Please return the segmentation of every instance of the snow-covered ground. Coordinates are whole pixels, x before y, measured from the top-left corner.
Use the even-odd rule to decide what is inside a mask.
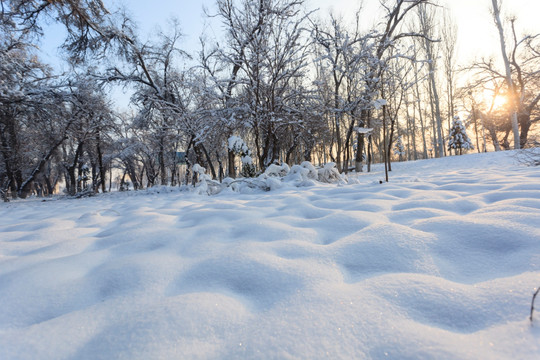
[[[180,192],[127,192],[77,200],[65,199],[43,202],[37,199],[0,204],[0,360],[13,359],[540,359],[540,309],[532,326],[528,319],[532,294],[540,284],[540,168],[517,164],[510,151],[395,164],[388,183],[379,184],[381,172],[359,175],[357,184],[340,186],[327,184],[246,194],[224,192],[213,197]]]

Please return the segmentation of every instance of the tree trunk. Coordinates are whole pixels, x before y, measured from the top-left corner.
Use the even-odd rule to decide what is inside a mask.
[[[424,159],[428,158],[427,151],[427,147],[425,133],[425,129],[423,116],[422,111],[420,104],[420,97],[418,72],[418,68],[416,62],[415,64],[415,84],[416,100],[414,104],[413,110],[418,110],[420,123],[421,127],[422,140],[423,144],[423,157]]]
[[[217,178],[214,166],[211,159],[210,155],[207,150],[203,143],[199,144],[199,145],[205,156],[206,160],[206,164],[208,168],[210,171],[212,178],[215,179]]]
[[[175,185],[176,187],[176,163],[174,163],[171,167],[170,169],[171,173],[171,180],[170,185],[174,187]]]
[[[385,180],[387,183],[389,179],[388,176],[388,170],[389,172],[388,165],[388,161],[389,159],[386,144],[387,146],[386,125],[386,114],[387,106],[386,104],[382,106],[383,114],[383,154],[384,158],[385,174]],[[384,94],[382,94],[383,96],[384,98]]]
[[[18,193],[21,198],[26,198],[30,191],[32,183],[37,175],[42,172],[44,167],[51,157],[56,149],[64,142],[65,138],[63,138],[53,145],[49,150],[40,160],[30,175],[22,184],[18,189]]]
[[[77,190],[77,181],[75,173],[79,159],[80,155],[82,154],[83,146],[83,142],[79,142],[77,146],[74,156],[74,158],[71,164],[67,169],[68,179],[67,186],[68,194],[72,196],[76,194]]]
[[[367,161],[367,171],[370,172],[371,172],[371,168],[373,153],[373,138],[371,134],[369,135],[368,136],[368,142]]]
[[[337,109],[338,104],[337,95],[336,96],[335,104],[336,108],[336,112],[334,115],[335,128],[336,138],[337,148],[336,161],[336,165],[339,172],[343,171],[342,170],[342,164],[341,160],[342,152],[342,144],[341,133],[340,118]]]
[[[411,117],[409,113],[409,107],[407,103],[406,109],[408,122],[408,132],[410,132],[412,140],[412,157],[415,161],[416,160],[418,159],[417,154],[416,135],[416,131],[415,116]]]
[[[216,152],[216,157],[218,164],[218,176],[219,182],[221,182],[223,181],[224,173],[223,163],[219,153],[217,149]]]
[[[17,192],[16,191],[17,187],[15,177],[14,171],[12,169],[12,164],[11,157],[13,156],[12,151],[9,151],[10,148],[7,142],[7,140],[3,131],[0,131],[1,147],[2,157],[4,158],[4,162],[6,173],[8,180],[8,185],[6,189],[10,189],[11,191],[12,197],[16,197]]]
[[[103,157],[101,149],[100,134],[98,130],[96,137],[96,147],[98,158],[98,163],[100,179],[102,193],[106,193],[106,172],[105,168],[103,164]]]
[[[531,125],[531,117],[530,113],[521,113],[518,118],[521,130],[520,137],[520,148],[524,148],[526,146],[528,138],[528,133],[530,129]]]
[[[229,148],[228,153],[228,160],[227,164],[228,168],[228,177],[233,178],[233,179],[236,178],[235,159],[235,153],[231,150]]]
[[[492,126],[490,126],[487,128],[493,143],[495,150],[496,151],[500,151],[502,150],[500,146],[495,128]]]
[[[480,153],[481,151],[481,149],[479,143],[479,134],[477,120],[476,113],[473,105],[472,113],[473,123],[474,121],[474,126],[476,137],[477,152]]]
[[[164,143],[164,139],[160,139],[159,149],[158,156],[159,167],[160,179],[161,185],[167,185],[167,175],[165,163],[165,158],[164,153],[165,151],[163,141]]]
[[[291,165],[291,157],[296,149],[298,145],[297,141],[297,137],[295,135],[292,146],[287,150],[285,159],[285,163]]]
[[[428,62],[428,66],[430,71],[431,91],[433,98],[433,102],[435,109],[436,129],[437,137],[435,145],[440,158],[444,156],[444,141],[442,133],[442,123],[440,107],[440,102],[435,79],[435,69],[433,65],[433,60]],[[431,58],[431,50],[429,55]]]
[[[129,176],[133,185],[134,190],[137,190],[141,188],[143,179],[141,174],[140,181],[135,169],[135,167],[132,160],[130,159],[129,159],[123,162],[126,164],[126,169],[127,173]]]
[[[355,172],[362,172],[363,154],[365,144],[365,134],[359,132],[357,136],[357,149],[355,159]],[[368,122],[369,114],[369,110],[363,108],[360,113],[360,117],[358,127],[364,127]]]
[[[393,143],[393,138],[395,129],[396,119],[392,117],[391,122],[390,131],[389,133],[387,146],[386,150],[387,150],[388,171],[392,171],[391,164],[391,156],[392,152],[391,151]]]
[[[520,137],[518,124],[517,107],[516,100],[517,102],[517,94],[513,80],[510,62],[506,50],[504,32],[500,15],[500,8],[497,0],[492,0],[494,19],[498,30],[502,55],[505,67],[506,82],[509,88],[511,112],[511,121],[514,138],[514,149],[520,149]]]
[[[18,194],[23,182],[23,177],[21,167],[22,166],[19,153],[20,151],[17,131],[15,127],[15,119],[8,119],[7,125],[6,125],[9,138],[8,139],[8,147],[9,151],[8,153],[10,156],[9,160],[11,164],[11,169],[13,173],[12,190],[12,194]]]

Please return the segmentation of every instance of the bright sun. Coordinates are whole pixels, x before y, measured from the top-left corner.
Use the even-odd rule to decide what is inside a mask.
[[[508,100],[506,96],[502,94],[498,94],[494,96],[494,92],[491,90],[486,89],[483,93],[484,102],[489,108],[493,103],[493,109],[495,110],[503,108],[507,105]]]

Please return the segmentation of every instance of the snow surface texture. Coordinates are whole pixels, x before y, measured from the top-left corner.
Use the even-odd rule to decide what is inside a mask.
[[[312,183],[310,187],[282,187],[274,191],[243,194],[229,192],[207,197],[192,193],[134,192],[110,194],[85,199],[49,201],[29,200],[0,205],[0,359],[458,359],[540,359],[540,312],[531,326],[528,319],[532,293],[540,283],[540,168],[520,165],[506,152],[394,164],[389,183],[378,184],[382,172],[360,175],[354,185]]]

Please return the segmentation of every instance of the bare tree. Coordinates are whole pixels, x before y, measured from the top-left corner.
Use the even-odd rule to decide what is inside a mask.
[[[94,192],[99,192],[99,186],[104,193],[106,173],[103,150],[104,143],[114,129],[113,112],[105,94],[98,86],[95,80],[87,76],[77,76],[69,85],[69,94],[66,98],[66,115],[74,120],[66,135],[66,139],[62,145],[63,165],[65,172],[67,192],[72,196],[81,191]]]
[[[520,128],[520,135],[519,142],[520,148],[524,148],[528,142],[528,135],[532,124],[540,121],[538,114],[538,106],[540,102],[540,74],[537,69],[540,65],[540,44],[538,41],[540,34],[532,36],[528,35],[519,40],[516,33],[515,24],[516,20],[514,17],[511,21],[512,32],[514,43],[510,59],[512,65],[515,70],[517,94],[519,94],[517,108],[518,116],[518,121]],[[524,46],[525,50],[520,56],[519,52]],[[533,115],[536,110],[537,115],[533,118]]]
[[[39,61],[31,51],[32,46],[25,42],[24,36],[17,38],[10,33],[0,37],[0,128],[1,154],[4,165],[5,176],[10,189],[13,196],[25,197],[30,193],[32,184],[37,175],[42,171],[57,149],[65,139],[66,133],[73,121],[64,117],[64,110],[65,92],[60,84],[53,82],[54,78],[50,73],[50,69]]]
[[[241,83],[242,69],[245,65],[247,51],[251,43],[255,42],[262,34],[264,27],[268,26],[270,11],[266,11],[269,5],[268,1],[262,0],[255,2],[245,2],[240,5],[235,0],[216,0],[218,12],[214,15],[221,19],[227,35],[227,49],[217,48],[212,50],[208,56],[201,56],[204,68],[214,81],[222,101],[221,114],[222,121],[221,126],[225,128],[227,139],[239,130],[238,115],[243,109],[233,97],[233,91]],[[228,176],[232,178],[236,177],[235,152],[228,148],[227,152]],[[227,69],[228,73],[224,79],[219,76],[215,68],[211,63],[211,56]]]
[[[419,6],[424,5],[431,4],[431,1],[425,0],[395,0],[395,4],[389,5],[394,2],[386,1],[381,2],[386,14],[386,23],[383,23],[383,30],[378,33],[377,40],[374,51],[374,61],[372,61],[369,70],[370,75],[366,83],[366,87],[371,101],[376,100],[372,97],[381,91],[381,80],[388,66],[389,61],[393,60],[395,56],[389,56],[388,51],[392,48],[402,39],[413,37],[426,38],[426,35],[419,32],[412,32],[402,31],[403,21],[408,14]],[[389,155],[386,150],[384,154],[386,178],[388,179],[388,167]],[[386,123],[386,105],[383,105],[383,128]],[[367,123],[370,123],[370,112],[367,110]],[[388,146],[386,137],[384,136],[384,143]],[[368,157],[368,171],[369,169],[369,155]],[[362,157],[357,156],[357,161]],[[385,150],[388,147],[384,146]]]
[[[356,13],[356,21],[353,31],[348,31],[343,23],[343,19],[338,18],[331,14],[328,25],[314,24],[314,42],[318,48],[316,62],[319,67],[319,86],[327,86],[322,82],[329,80],[330,98],[323,102],[328,104],[328,112],[332,118],[332,128],[337,147],[336,152],[336,164],[339,171],[346,170],[342,168],[344,154],[348,160],[348,145],[352,136],[355,123],[354,113],[362,99],[362,94],[353,94],[355,90],[362,87],[363,74],[362,67],[371,55],[368,49],[370,40],[369,36],[360,32],[359,14],[361,10]],[[346,139],[344,145],[343,136],[343,128],[346,128]],[[349,118],[348,125],[345,121]]]
[[[506,106],[507,115],[511,120],[509,124],[510,131],[503,141],[513,132],[515,139],[513,147],[524,148],[529,140],[529,132],[533,124],[540,121],[540,117],[538,116],[540,99],[540,74],[538,70],[540,63],[540,45],[538,41],[540,34],[518,37],[515,26],[517,19],[513,18],[510,22],[511,26],[512,46],[507,56],[510,75],[512,82],[510,87],[505,65],[505,71],[500,71],[496,65],[493,59],[483,59],[476,61],[466,69],[474,72],[474,82],[469,86],[481,89],[489,89],[494,94],[505,96],[508,101]],[[517,134],[515,128],[517,124],[518,128]]]
[[[259,166],[263,169],[279,159],[281,153],[290,154],[299,146],[300,136],[289,136],[291,128],[295,128],[294,134],[301,132],[303,117],[297,106],[303,103],[300,99],[305,96],[306,89],[301,81],[307,68],[308,51],[305,23],[307,15],[302,13],[302,1],[291,0],[246,2],[230,0],[217,0],[218,16],[222,20],[227,36],[226,46],[212,50],[203,58],[202,66],[215,84],[216,95],[221,98],[222,105],[218,111],[222,119],[220,126],[225,129],[228,137],[237,132],[246,132],[245,140],[252,144]],[[228,173],[231,177],[235,175],[235,152],[228,149]],[[217,72],[215,63],[221,65]]]
[[[447,107],[447,111],[446,115],[447,119],[447,131],[450,132],[451,124],[453,117],[455,114],[455,110],[456,66],[456,54],[457,32],[457,26],[454,20],[447,11],[443,16],[443,25],[441,28],[442,50],[442,57],[444,69],[444,74],[446,82]]]
[[[511,121],[514,138],[514,149],[520,149],[520,140],[518,122],[517,105],[516,103],[518,98],[516,89],[512,75],[511,64],[507,54],[504,30],[501,18],[500,10],[501,6],[501,0],[492,0],[493,16],[499,35],[501,51],[505,69],[505,79],[508,87],[511,115]]]
[[[18,27],[20,31],[35,33],[42,36],[43,30],[41,26],[42,20],[47,18],[64,25],[69,35],[63,45],[73,59],[78,62],[83,61],[87,53],[94,51],[103,44],[100,40],[106,31],[109,12],[101,0],[64,0],[60,1],[42,0],[0,0],[1,11],[0,16],[0,22],[10,24]]]
[[[421,31],[423,36],[421,40],[426,56],[428,69],[430,97],[431,98],[430,105],[434,114],[434,124],[435,130],[433,135],[436,156],[440,157],[444,156],[444,141],[442,129],[442,119],[440,107],[440,100],[436,77],[436,66],[437,60],[435,56],[434,40],[434,22],[435,12],[429,9],[425,4],[421,4],[417,9]]]
[[[187,54],[177,47],[181,34],[177,20],[172,21],[169,33],[158,33],[158,39],[154,42],[141,43],[135,33],[135,29],[129,25],[129,19],[125,18],[121,26],[116,28],[112,37],[117,41],[118,51],[124,64],[111,64],[101,79],[108,82],[117,82],[133,85],[135,90],[132,100],[139,108],[139,113],[137,117],[137,126],[154,130],[146,140],[152,142],[158,164],[158,172],[161,184],[166,186],[169,182],[167,175],[168,159],[174,160],[178,145],[182,141],[182,147],[194,146],[196,152],[200,153],[198,162],[210,167],[213,176],[216,176],[212,163],[202,141],[196,137],[200,135],[201,124],[192,117],[189,106],[191,92],[189,85],[188,72],[179,69],[178,64]],[[171,159],[168,154],[174,154]],[[194,138],[198,141],[189,141]]]

